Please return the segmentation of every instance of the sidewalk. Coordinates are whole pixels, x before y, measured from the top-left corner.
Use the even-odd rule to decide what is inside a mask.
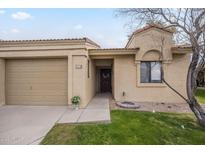
[[[95,122],[110,122],[110,114],[109,103],[109,99],[110,95],[108,94],[97,94],[91,101],[85,109],[80,109],[76,110],[70,109],[66,110],[66,111],[62,116],[57,123],[78,123]]]

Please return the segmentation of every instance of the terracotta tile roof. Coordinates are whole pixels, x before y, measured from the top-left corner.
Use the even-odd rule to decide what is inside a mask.
[[[170,48],[173,49],[192,49],[192,46],[186,44],[184,45],[176,45]]]
[[[135,34],[142,32],[151,28],[155,28],[171,33],[173,33],[173,30],[168,29],[165,27],[163,27],[151,24],[146,25],[145,27],[138,29],[132,33]]]
[[[125,55],[129,54],[127,55],[131,54],[134,55],[132,54],[136,54],[139,49],[140,48],[107,48],[105,49],[89,49],[89,55],[94,56],[99,56],[114,55]]]
[[[84,40],[84,38],[66,38],[64,39],[40,39],[26,40],[0,40],[0,42],[34,42],[47,41],[58,41],[71,40]]]
[[[102,48],[98,49],[89,49],[89,51],[128,51],[139,50],[139,48]]]
[[[98,47],[100,47],[98,44],[88,38],[84,37],[82,38],[72,38],[56,39],[44,39],[28,40],[1,40],[0,38],[0,43],[33,43],[48,42],[54,42],[58,41],[56,42],[65,41],[83,41],[89,43]]]
[[[183,45],[176,45],[171,47],[171,50],[173,54],[186,54],[192,52],[192,47],[189,45],[185,44]]]

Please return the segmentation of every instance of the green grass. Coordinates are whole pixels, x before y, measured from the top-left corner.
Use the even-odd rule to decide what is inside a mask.
[[[203,89],[198,89],[195,95],[196,95],[197,101],[203,104],[205,104],[205,90]]]
[[[152,144],[156,145],[167,144],[205,144],[205,129],[198,125],[197,124],[192,114],[185,114],[163,113],[139,112],[132,111],[116,110],[111,111],[112,122],[109,124],[78,124],[74,125],[64,124],[58,124],[54,126],[41,143],[42,144],[75,144],[79,145],[92,144],[96,145],[103,144],[115,144],[119,145],[130,144]],[[182,128],[184,125],[184,129]]]

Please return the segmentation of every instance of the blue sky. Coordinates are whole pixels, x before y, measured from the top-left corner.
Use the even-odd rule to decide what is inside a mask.
[[[124,47],[127,41],[128,29],[125,25],[128,21],[124,18],[119,18],[115,17],[115,9],[0,9],[0,39],[8,40],[31,39],[36,39],[59,38],[74,38],[87,37],[91,39],[100,45],[105,48],[114,47]]]

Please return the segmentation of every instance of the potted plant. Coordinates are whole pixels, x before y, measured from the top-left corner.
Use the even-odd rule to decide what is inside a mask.
[[[80,98],[79,96],[73,96],[71,100],[74,107],[74,109],[78,110],[77,109],[79,108]]]

